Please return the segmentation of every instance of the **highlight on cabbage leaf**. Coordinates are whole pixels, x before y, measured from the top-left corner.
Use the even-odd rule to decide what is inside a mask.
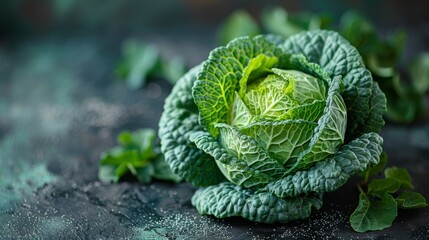
[[[383,141],[378,133],[384,124],[382,117],[386,110],[386,98],[365,67],[357,50],[336,32],[320,30],[297,33],[286,39],[276,36],[241,37],[213,50],[205,62],[193,68],[179,80],[166,100],[159,126],[161,149],[173,172],[192,184],[199,187],[192,199],[192,203],[201,214],[213,215],[219,218],[238,216],[254,221],[267,223],[284,222],[309,217],[313,209],[319,209],[322,205],[323,193],[333,191],[341,186],[353,175],[360,173],[379,162]]]

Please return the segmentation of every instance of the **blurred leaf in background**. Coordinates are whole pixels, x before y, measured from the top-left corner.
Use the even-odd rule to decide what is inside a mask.
[[[225,45],[234,38],[242,36],[249,36],[253,37],[261,33],[257,23],[252,18],[245,10],[239,10],[234,12],[223,22],[219,28],[218,33],[218,38],[221,45]]]
[[[420,54],[417,58],[412,61],[409,67],[411,80],[416,90],[420,93],[426,93],[429,89],[429,52],[425,52]]]
[[[117,140],[119,145],[102,154],[100,163],[99,174],[99,179],[104,182],[117,182],[119,181],[128,174],[135,176],[140,183],[149,183],[154,178],[162,180],[167,180],[180,183],[181,179],[171,171],[168,164],[164,161],[163,156],[160,152],[159,147],[155,146],[155,131],[152,129],[141,129],[141,130],[134,132],[123,131],[119,134]]]
[[[323,15],[317,15],[306,12],[301,13],[292,15],[288,13],[285,9],[278,7],[268,7],[263,10],[261,18],[263,29],[268,33],[272,33],[287,37],[297,33],[305,30],[324,29],[328,28],[333,20],[329,16]]]
[[[401,30],[397,30],[392,34],[383,39],[376,33],[375,28],[369,21],[357,12],[351,11],[344,14],[340,21],[339,29],[341,34],[353,45],[359,50],[366,65],[371,72],[374,80],[378,82],[381,88],[386,95],[387,101],[387,109],[386,118],[393,122],[408,124],[419,118],[425,112],[425,106],[423,94],[426,90],[420,90],[408,82],[401,80],[401,76],[398,69],[406,40],[406,36],[405,32]],[[409,68],[407,72],[412,73],[413,69]]]
[[[180,56],[176,56],[169,60],[162,59],[160,67],[158,74],[161,77],[165,79],[173,85],[185,74],[187,70],[186,67],[184,59]]]
[[[174,57],[170,60],[164,59],[159,52],[160,52],[156,46],[152,44],[148,44],[134,39],[127,39],[122,45],[122,58],[115,71],[116,75],[121,79],[125,80],[129,88],[135,90],[144,87],[149,78],[158,77],[165,79],[174,85],[179,78],[186,72],[185,64],[183,58],[179,56]]]
[[[155,46],[143,43],[133,39],[129,39],[123,43],[122,48],[122,54],[123,58],[121,62],[116,69],[116,73],[118,77],[125,80],[128,86],[132,89],[136,89],[140,88],[145,85],[146,81],[149,76],[153,75],[160,59],[158,50]]]

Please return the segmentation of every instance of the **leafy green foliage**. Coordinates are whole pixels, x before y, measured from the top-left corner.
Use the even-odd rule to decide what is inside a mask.
[[[385,193],[379,198],[370,198],[365,194],[361,192],[359,199],[359,204],[357,208],[350,217],[350,221],[351,225],[355,231],[360,232],[365,232],[369,230],[381,230],[385,228],[390,227],[393,221],[397,215],[397,204],[391,195]]]
[[[166,101],[164,112],[160,122],[160,137],[166,160],[175,172],[196,186],[208,186],[197,191],[192,199],[192,203],[201,214],[209,214],[220,218],[238,216],[259,222],[283,222],[308,217],[312,207],[321,208],[321,194],[338,189],[354,174],[361,174],[365,182],[359,188],[361,192],[359,205],[350,219],[353,228],[360,232],[383,229],[390,226],[397,215],[397,208],[423,207],[427,205],[423,196],[417,193],[404,191],[413,187],[408,173],[402,168],[389,168],[384,172],[386,178],[369,180],[380,175],[386,165],[387,157],[382,151],[382,139],[378,134],[384,124],[383,115],[388,111],[387,118],[399,122],[411,122],[422,113],[422,95],[424,91],[416,90],[415,86],[424,89],[426,85],[418,81],[409,86],[400,81],[397,67],[405,40],[405,34],[399,31],[387,38],[379,37],[370,22],[358,14],[352,12],[345,14],[340,23],[340,34],[322,30],[306,31],[312,29],[330,28],[328,18],[310,14],[291,15],[279,7],[264,10],[262,24],[266,31],[284,36],[252,36],[262,31],[249,15],[242,11],[234,14],[220,29],[223,46],[213,50],[206,61],[181,78]],[[425,82],[425,62],[421,60],[414,64],[418,78]],[[383,91],[387,92],[388,107]]]
[[[133,39],[129,39],[124,42],[122,46],[122,56],[123,58],[116,68],[116,75],[120,78],[125,80],[129,88],[134,89],[138,89],[144,86],[148,78],[155,77],[160,77],[165,79],[174,85],[177,81],[186,71],[183,59],[179,57],[172,58],[170,61],[162,58],[157,47],[152,44],[147,44]]]
[[[283,56],[282,51],[275,45],[262,36],[258,36],[254,38],[243,37],[231,42],[225,47],[220,47],[215,49],[210,53],[209,58],[202,67],[197,79],[192,90],[192,94],[199,111],[199,115],[201,123],[215,138],[218,134],[218,130],[214,127],[214,123],[226,123],[229,118],[230,111],[240,79],[242,79],[244,70],[252,59],[257,58],[263,54],[268,57],[267,62],[272,67],[271,57],[276,57],[280,60]],[[267,58],[261,58],[260,61]]]
[[[99,176],[100,180],[108,182],[112,181],[117,182],[124,176],[129,173],[136,177],[140,183],[149,183],[153,178],[177,182],[181,181],[177,175],[173,174],[154,144],[155,134],[154,130],[150,129],[142,129],[133,133],[125,131],[119,134],[117,139],[120,146],[115,147],[107,152],[102,154],[100,164]]]
[[[410,72],[411,80],[416,90],[420,93],[426,93],[429,89],[429,52],[425,52],[420,54],[417,58],[412,61],[409,68],[410,68]]]
[[[141,42],[134,40],[129,40],[124,42],[122,48],[123,60],[118,66],[116,70],[116,74],[121,78],[125,79],[128,86],[132,89],[137,89],[145,85],[147,77],[154,73],[159,60],[159,54],[158,50],[155,46],[142,44]]]
[[[225,178],[219,169],[213,157],[203,151],[191,141],[191,136],[202,132],[203,128],[199,123],[198,109],[194,101],[192,94],[192,88],[197,77],[197,73],[201,70],[201,66],[196,66],[184,75],[174,87],[171,93],[166,99],[163,113],[160,120],[159,134],[161,142],[161,150],[165,157],[166,162],[169,164],[173,172],[192,184],[196,186],[207,186],[219,183],[225,181]]]
[[[320,209],[322,205],[322,195],[314,193],[294,198],[287,198],[285,199],[277,198],[270,193],[264,192],[257,194],[250,190],[240,187],[228,182],[217,185],[211,186],[207,188],[199,189],[192,198],[192,203],[201,214],[208,214],[217,216],[219,218],[223,218],[235,216],[240,216],[247,219],[258,222],[270,223],[281,222],[288,222],[294,220],[306,218],[310,216],[312,208]]]
[[[414,188],[412,182],[411,183],[411,178],[408,172],[405,168],[391,167],[385,169],[384,173],[386,177],[387,178],[394,179],[398,181],[400,183],[401,187],[410,188]]]
[[[195,68],[178,81],[166,101],[164,111],[159,124],[162,151],[173,171],[196,186],[208,186],[197,191],[191,202],[201,214],[211,214],[217,217],[239,216],[258,222],[283,222],[306,217],[310,214],[312,206],[319,208],[321,204],[320,197],[324,192],[333,191],[343,185],[352,175],[362,173],[369,166],[378,164],[382,148],[382,138],[377,134],[384,123],[381,116],[385,113],[385,96],[373,82],[370,73],[365,67],[357,50],[335,32],[317,30],[294,35],[286,40],[264,36],[236,38],[225,46],[214,49],[203,64]]]
[[[302,31],[309,30],[323,29],[327,29],[330,24],[331,20],[328,16],[318,15],[303,12],[298,14],[292,15],[288,13],[285,9],[278,7],[270,7],[263,10],[261,18],[262,24],[264,28],[267,32],[277,34],[286,37],[296,34]]]
[[[407,124],[413,122],[423,115],[425,108],[425,104],[423,95],[429,90],[429,58],[427,53],[420,54],[408,67],[406,73],[410,78],[410,83],[401,79],[398,69],[406,40],[406,35],[404,31],[400,29],[385,37],[380,36],[371,22],[359,13],[354,11],[348,11],[342,16],[338,25],[337,31],[354,46],[357,48],[365,64],[371,72],[373,78],[386,95],[387,101],[387,114],[384,116],[390,121]],[[281,7],[270,7],[263,10],[260,17],[262,25],[258,31],[265,33],[279,35],[287,38],[300,32],[317,29],[333,29],[333,25],[330,24],[332,19],[328,16],[324,15],[320,15],[303,12],[295,14],[291,14]],[[245,29],[245,24],[240,25],[240,21],[235,21],[235,25],[230,25],[229,31],[234,32],[239,32]],[[384,105],[386,100],[376,96],[380,94],[373,94],[373,104]],[[375,123],[380,121],[370,122],[366,125],[371,129],[363,132],[373,131],[372,127],[379,128]],[[354,130],[354,123],[350,123],[348,129]],[[273,41],[278,41],[278,37],[272,37]],[[254,28],[258,29],[257,23],[253,23]],[[379,91],[377,86],[371,91]],[[239,14],[246,14],[241,9]],[[223,43],[228,42],[223,38]],[[346,104],[349,100],[345,97]],[[356,105],[366,104],[361,102]],[[359,118],[354,117],[359,123]],[[233,40],[232,36],[227,40]],[[365,95],[361,93],[358,95]]]
[[[394,193],[399,190],[399,189],[401,185],[399,181],[393,178],[387,178],[383,179],[375,179],[370,182],[368,186],[368,194],[375,196],[381,197],[385,193]]]
[[[223,22],[219,28],[218,33],[219,42],[223,45],[225,45],[233,39],[243,36],[248,36],[252,37],[261,33],[257,24],[247,12],[242,10],[239,10],[234,12]]]
[[[398,204],[398,207],[406,209],[413,208],[418,208],[427,207],[428,205],[424,196],[419,193],[415,192],[411,192],[405,191],[395,198]]]
[[[391,226],[393,221],[397,215],[397,208],[419,208],[428,206],[424,196],[416,192],[404,191],[404,189],[409,189],[413,187],[409,173],[405,168],[391,167],[384,169],[385,178],[377,178],[373,179],[368,183],[369,176],[374,176],[382,172],[387,162],[387,156],[383,153],[380,163],[371,168],[368,168],[362,175],[364,179],[363,186],[367,185],[367,189],[366,193],[359,185],[358,187],[360,191],[359,205],[350,217],[350,222],[352,227],[355,231],[362,232],[380,230]]]

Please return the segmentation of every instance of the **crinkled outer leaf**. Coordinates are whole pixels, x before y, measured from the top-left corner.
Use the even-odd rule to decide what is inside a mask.
[[[341,76],[344,84],[343,98],[347,107],[347,113],[348,123],[346,136],[350,141],[360,134],[355,131],[364,127],[369,118],[380,121],[383,110],[379,110],[379,108],[372,108],[371,99],[371,95],[373,91],[373,82],[370,72],[365,67],[357,49],[352,46],[348,41],[335,32],[323,30],[317,30],[302,32],[290,37],[281,46],[285,52],[293,54],[301,54],[305,56],[308,61],[319,64],[332,78],[335,76]],[[368,133],[373,130],[379,131],[382,123],[371,128],[363,130]],[[380,98],[385,98],[383,93],[379,92]]]
[[[307,147],[310,140],[317,125],[317,123],[300,120],[284,120],[286,121],[274,122],[257,122],[241,129],[241,132],[256,140],[259,145],[268,152],[271,157],[283,165],[291,165],[291,161],[296,160],[300,152],[301,152]]]
[[[380,159],[379,163],[366,169],[365,172],[362,173],[361,176],[364,180],[365,181],[367,181],[370,177],[375,176],[380,173],[385,169],[387,162],[387,156],[386,152],[382,152],[381,156],[380,154]]]
[[[309,148],[302,152],[298,158],[296,163],[292,168],[288,170],[289,173],[298,170],[307,168],[316,162],[324,159],[330,155],[336,153],[341,144],[343,144],[346,130],[347,116],[346,107],[340,93],[339,95],[341,81],[339,77],[335,77],[329,89],[328,97],[326,101],[326,104],[323,115],[319,120],[319,125],[315,128],[314,133],[309,145]]]
[[[218,131],[213,125],[215,123],[226,123],[228,119],[228,115],[234,99],[234,93],[237,89],[239,80],[242,78],[243,70],[248,64],[249,60],[263,54],[269,57],[275,56],[280,59],[284,57],[284,53],[271,42],[266,39],[262,36],[258,36],[253,38],[245,37],[238,38],[232,41],[225,47],[220,47],[210,52],[209,58],[204,64],[198,75],[198,78],[195,82],[192,93],[194,97],[195,102],[198,107],[200,116],[200,124],[204,127],[216,138]]]
[[[198,148],[189,140],[189,136],[194,132],[203,130],[198,121],[198,109],[193,100],[191,92],[193,84],[196,78],[196,75],[200,67],[195,67],[182,77],[174,87],[171,93],[165,102],[164,111],[161,117],[159,125],[159,135],[161,143],[161,150],[164,155],[165,159],[175,173],[187,181],[196,186],[206,186],[226,181],[216,164],[214,159],[203,151]]]
[[[214,158],[220,169],[226,178],[237,185],[249,188],[254,188],[260,186],[264,186],[268,183],[272,181],[272,175],[256,171],[248,166],[246,162],[240,160],[233,155],[228,153],[225,149],[221,147],[219,143],[207,132],[202,131],[200,132],[196,132],[190,135],[190,140],[195,143],[197,147],[203,150]]]
[[[288,197],[294,197],[304,193],[316,192],[320,193],[333,191],[341,186],[354,174],[362,172],[370,165],[376,165],[379,161],[379,157],[382,152],[381,144],[383,140],[377,133],[367,133],[345,145],[342,146],[339,151],[334,154],[333,157],[321,162],[319,162],[309,169],[303,171],[299,171],[280,180],[271,183],[261,190],[263,192],[267,191],[272,193],[276,196],[281,198]]]
[[[383,115],[387,110],[386,106],[387,102],[386,98],[384,94],[381,90],[377,83],[378,82],[374,82],[372,88],[372,96],[371,94],[369,105],[370,103],[370,113],[369,117],[365,120],[365,124],[359,129],[357,129],[357,135],[368,132],[379,132],[379,130],[383,127],[385,123],[383,117]]]
[[[192,199],[192,203],[201,214],[213,215],[219,218],[223,218],[235,216],[239,216],[253,221],[267,223],[282,222],[286,222],[294,220],[307,218],[311,213],[312,208],[320,209],[322,202],[322,194],[310,194],[302,197],[288,198],[278,198],[269,193],[256,193],[251,190],[242,188],[231,183],[227,182],[197,190]]]

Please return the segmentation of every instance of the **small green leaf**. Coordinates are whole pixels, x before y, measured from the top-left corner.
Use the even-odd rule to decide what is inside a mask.
[[[402,208],[406,209],[413,208],[422,208],[428,206],[428,205],[425,198],[422,194],[415,192],[409,192],[405,191],[407,192],[403,192],[397,197],[395,199],[397,202],[399,207]]]
[[[154,165],[163,166],[159,161],[165,161],[158,153],[160,151],[154,146],[155,136],[155,131],[152,129],[142,129],[138,131],[134,132],[123,131],[119,134],[117,140],[120,145],[113,148],[107,152],[102,154],[100,163],[99,176],[100,181],[111,182],[109,181],[118,182],[125,174],[130,173],[143,183],[149,183],[153,177],[157,178],[157,173]],[[169,174],[174,175],[171,171],[167,174],[167,168],[164,166],[159,168],[161,179],[179,181],[177,176],[166,176]]]
[[[139,161],[139,155],[138,151],[133,149],[127,150],[121,149],[123,150],[112,153],[111,152],[107,153],[102,157],[101,164],[104,165],[119,165],[125,162],[131,162],[135,163]]]
[[[262,18],[261,18],[263,26],[268,30],[268,32],[281,35],[285,37],[288,37],[306,29],[302,26],[299,26],[289,21],[288,17],[288,13],[282,8],[278,7],[273,8],[267,8],[263,10],[262,14]]]
[[[229,42],[235,38],[243,36],[248,36],[252,37],[258,35],[260,32],[259,28],[257,24],[248,13],[242,10],[238,10],[231,14],[228,18],[220,27],[218,31],[219,42],[224,45],[225,45]]]
[[[154,169],[152,165],[150,165],[140,168],[137,169],[135,174],[134,174],[137,178],[139,182],[144,183],[150,183],[154,174]]]
[[[119,164],[118,168],[117,166],[114,173],[117,178],[119,179],[127,173],[129,169],[128,166],[129,165],[125,162],[120,164]]]
[[[401,186],[401,187],[410,188],[414,188],[411,181],[411,178],[408,172],[405,168],[391,167],[385,169],[385,174],[386,178],[391,178],[395,179],[400,182]]]
[[[373,196],[382,197],[383,194],[388,193],[394,193],[399,190],[400,186],[400,182],[398,180],[391,178],[386,178],[384,179],[375,179],[370,182],[368,186],[368,194]]]
[[[369,198],[363,193],[361,193],[359,199],[359,205],[353,213],[350,218],[350,222],[353,229],[358,232],[363,232],[377,230],[381,230],[391,226],[393,221],[397,215],[397,203],[391,195],[386,193],[382,195],[381,199],[375,198]]]
[[[122,78],[125,78],[128,85],[131,89],[137,89],[141,87],[145,84],[147,78],[155,69],[159,61],[159,55],[158,50],[155,46],[148,44],[143,43],[139,41],[131,39],[124,42],[122,46],[122,51],[123,57],[122,61],[118,66],[116,70],[117,75]]]
[[[322,29],[328,27],[331,19],[326,16],[321,16],[314,14],[304,12],[292,15],[289,15],[287,11],[280,7],[270,7],[263,10],[261,19],[263,27],[270,33],[272,33],[287,37],[305,30],[309,30]]]
[[[175,57],[171,59],[171,60],[163,62],[161,66],[161,71],[160,75],[173,85],[175,85],[178,80],[186,73],[186,68],[184,60],[182,57]]]
[[[260,54],[255,57],[249,60],[249,61],[247,65],[243,70],[242,77],[239,81],[240,91],[239,89],[239,94],[241,98],[243,98],[247,90],[247,86],[254,80],[263,77],[264,75],[268,75],[268,73],[271,73],[271,68],[277,64],[279,60],[277,57],[273,56],[268,56],[264,54]]]
[[[124,131],[120,133],[117,138],[117,142],[123,145],[132,145],[134,144],[132,135],[131,133],[127,131]]]

